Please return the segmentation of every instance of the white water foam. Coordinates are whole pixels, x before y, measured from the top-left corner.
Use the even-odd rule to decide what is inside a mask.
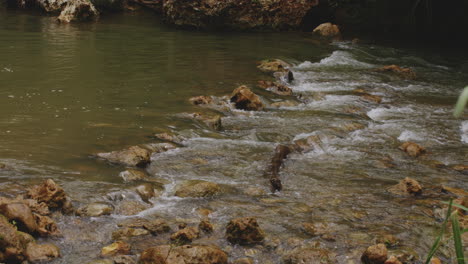
[[[403,141],[401,142],[408,141],[420,141],[424,140],[424,136],[413,131],[407,130],[406,130],[402,132],[398,138],[398,140]]]
[[[313,63],[309,61],[306,61],[300,64],[295,67],[297,69],[303,70],[317,67],[348,66],[359,68],[369,68],[374,67],[374,65],[362,62],[354,58],[352,54],[345,51],[339,50],[333,52],[330,56],[323,59],[316,63]]]

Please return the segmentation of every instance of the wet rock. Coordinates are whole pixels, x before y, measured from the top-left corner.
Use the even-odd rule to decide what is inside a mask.
[[[42,236],[58,235],[59,231],[57,226],[54,220],[47,216],[37,215],[39,214],[33,214],[36,222],[37,224],[37,233]]]
[[[284,256],[282,258],[282,263],[287,264],[297,264],[308,263],[327,264],[336,263],[332,254],[328,251],[324,249],[314,248],[298,248],[293,250]]]
[[[163,153],[173,149],[176,149],[177,147],[177,146],[171,143],[148,143],[150,144],[145,144],[142,146],[151,152],[153,153],[151,154],[159,153]]]
[[[442,264],[442,262],[439,258],[433,257],[431,260],[430,264]]]
[[[200,221],[198,228],[206,233],[209,233],[213,232],[214,228],[211,222],[207,219],[204,219]]]
[[[185,181],[177,186],[176,189],[175,195],[179,197],[210,197],[219,194],[221,190],[220,186],[218,184],[206,181],[200,180],[189,180]]]
[[[161,219],[154,219],[150,221],[147,221],[149,222],[143,224],[143,227],[149,231],[154,235],[166,233],[170,231],[171,229],[170,227],[165,220]]]
[[[303,228],[304,232],[312,236],[321,236],[326,235],[330,233],[328,225],[325,223],[303,223],[302,226],[302,230]]]
[[[104,257],[114,256],[119,255],[127,255],[130,253],[131,247],[128,243],[122,241],[118,241],[101,249],[101,256]]]
[[[203,217],[208,217],[209,215],[213,213],[213,211],[209,209],[205,208],[198,208],[197,211],[198,214]]]
[[[149,183],[143,183],[145,184],[138,185],[135,189],[135,190],[142,200],[146,202],[149,202],[150,199],[157,196],[153,184]]]
[[[417,157],[421,155],[426,152],[425,148],[413,142],[406,142],[399,146],[399,149],[405,152],[412,157]]]
[[[403,68],[396,65],[389,65],[376,69],[375,71],[379,72],[390,73],[395,74],[404,79],[408,79],[411,80],[416,78],[416,75],[414,71],[409,68]]]
[[[287,101],[276,102],[271,104],[270,106],[273,107],[277,108],[286,107],[294,107],[298,105],[298,103],[294,101],[286,100]]]
[[[164,141],[173,142],[177,144],[181,144],[184,139],[183,137],[177,135],[166,133],[157,133],[159,134],[154,134],[154,137],[157,139]],[[175,149],[175,146],[174,147]]]
[[[468,165],[456,165],[452,167],[453,170],[464,173],[468,173]]]
[[[234,261],[233,264],[254,264],[254,263],[253,259],[249,258],[245,257],[247,258],[241,258]]]
[[[150,233],[148,230],[140,228],[132,228],[126,227],[128,228],[124,228],[114,231],[112,234],[112,239],[115,240],[127,240],[133,237],[142,236],[150,234]]]
[[[57,209],[61,208],[63,211],[67,212],[72,210],[71,205],[68,201],[68,199],[64,190],[52,180],[50,178],[40,185],[35,186],[30,189],[25,197],[36,200],[40,203],[45,203],[49,208],[53,209]]]
[[[109,215],[114,211],[114,207],[110,204],[103,202],[94,202],[89,204],[84,207],[78,209],[77,211],[77,215],[82,216],[96,217],[104,215]]]
[[[9,223],[7,218],[1,215],[0,216],[0,261],[8,263],[9,262],[13,263],[20,262],[25,259],[23,250],[24,244],[20,243],[23,241],[17,232],[16,227]]]
[[[288,63],[278,59],[273,59],[271,60],[265,60],[261,61],[257,67],[259,69],[264,72],[272,72],[270,73],[279,72],[287,72],[291,65]]]
[[[25,204],[30,208],[32,212],[42,215],[48,215],[51,213],[47,204],[43,202],[38,202],[37,200],[31,199],[22,199],[21,202]],[[68,199],[63,206],[65,208],[71,208],[69,209],[65,209],[66,212],[73,209],[72,206],[67,204],[69,201]]]
[[[361,257],[362,262],[365,264],[384,264],[388,257],[388,252],[386,246],[383,244],[379,244],[368,247]]]
[[[213,102],[213,98],[210,96],[197,96],[189,99],[189,102],[194,105],[204,105],[211,104]]]
[[[120,202],[117,207],[115,211],[116,214],[127,216],[135,215],[149,208],[148,207],[148,206],[138,201],[132,200],[125,200],[121,202]]]
[[[264,105],[258,96],[245,86],[240,86],[234,90],[231,96],[230,101],[236,105],[234,106],[238,109],[249,111],[259,111],[263,109]]]
[[[265,81],[259,81],[257,85],[257,86],[261,88],[266,89],[276,94],[286,96],[292,95],[293,92],[291,88],[288,87],[277,82]]]
[[[239,244],[243,245],[254,244],[259,243],[263,241],[265,237],[264,231],[260,227],[255,218],[249,217],[245,217],[243,218],[239,218],[231,220],[228,224],[226,230],[226,239],[230,242],[234,244]]]
[[[332,39],[341,39],[341,33],[339,28],[337,25],[330,23],[323,23],[316,27],[313,31],[313,33],[322,37]]]
[[[17,234],[21,244],[24,245],[26,245],[32,242],[35,242],[35,240],[33,236],[27,233],[19,231],[17,231]]]
[[[113,260],[107,259],[99,259],[101,260],[96,260],[86,263],[89,264],[115,264]]]
[[[384,263],[385,264],[401,264],[403,263],[399,261],[397,257],[393,256],[391,256],[391,257],[387,259]]]
[[[254,197],[258,197],[266,195],[266,191],[264,189],[260,188],[252,187],[250,187],[244,190],[244,194]]]
[[[144,148],[137,146],[132,146],[127,149],[119,151],[115,151],[107,153],[98,153],[97,156],[110,162],[120,164],[127,166],[132,166],[143,167],[150,163],[150,151]]]
[[[2,169],[6,169],[7,167],[5,164],[1,163],[0,164],[0,171]]]
[[[386,234],[376,239],[377,244],[384,244],[388,247],[396,247],[399,243],[400,242],[398,238],[394,236],[389,234]]]
[[[43,244],[29,243],[27,246],[26,250],[26,254],[28,261],[33,262],[39,262],[50,261],[60,256],[60,251],[58,247],[52,244]]]
[[[99,14],[93,4],[88,0],[69,0],[59,15],[58,20],[63,23],[68,23],[76,21],[86,21],[91,20],[97,18]]]
[[[275,78],[276,79],[283,82],[291,83],[294,79],[294,75],[292,71],[290,70],[286,70],[288,71],[282,71],[274,72],[273,75]]]
[[[194,264],[228,264],[228,259],[227,254],[216,246],[200,245],[187,245],[176,247],[168,245],[163,245],[150,248],[142,252],[139,262],[143,264],[183,264],[187,263]]]
[[[370,94],[366,92],[362,89],[356,89],[352,91],[359,96],[364,100],[370,102],[378,103],[378,104],[382,102],[382,98],[379,96]]]
[[[171,235],[170,239],[180,244],[185,244],[189,243],[198,238],[200,233],[197,227],[187,227],[185,228],[184,228]]]
[[[200,113],[195,113],[191,116],[193,116],[193,118],[203,123],[210,128],[214,130],[218,131],[222,130],[222,119],[220,115],[210,116],[205,115]]]
[[[17,227],[21,230],[25,231],[29,233],[35,233],[37,230],[37,224],[35,220],[32,212],[30,208],[25,204],[16,202],[17,203],[1,204],[0,207],[0,214],[2,214],[11,221],[15,221],[17,223]]]
[[[119,177],[120,177],[126,182],[143,181],[149,178],[148,174],[146,172],[139,170],[132,169],[128,169],[119,173]]]
[[[354,123],[347,123],[342,126],[342,129],[348,132],[350,132],[358,130],[364,129],[366,126],[362,124],[353,122]]]
[[[406,177],[406,178],[402,180],[396,185],[390,188],[389,187],[389,191],[395,194],[400,195],[412,195],[414,196],[421,195],[423,190],[421,186],[416,180]]]
[[[299,28],[303,19],[310,8],[317,5],[319,1],[277,0],[262,1],[240,0],[225,0],[221,1],[203,0],[195,1],[173,0],[165,0],[163,10],[166,21],[181,26],[200,28],[227,28],[239,30],[254,29],[273,29],[277,30],[284,29]]]

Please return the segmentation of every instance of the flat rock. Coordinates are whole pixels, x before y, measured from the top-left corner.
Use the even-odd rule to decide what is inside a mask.
[[[33,262],[39,262],[50,261],[60,256],[60,251],[58,247],[52,244],[43,244],[29,243],[26,249],[26,254],[28,261]]]
[[[221,190],[220,186],[216,183],[200,180],[190,180],[182,182],[176,188],[175,196],[182,197],[210,197],[219,194]]]
[[[104,215],[109,215],[114,211],[114,207],[111,204],[103,202],[94,202],[89,204],[84,207],[78,209],[77,211],[77,215],[82,216],[96,217]]]
[[[176,247],[169,245],[163,245],[150,248],[142,252],[139,262],[143,264],[218,264],[228,264],[228,258],[227,254],[216,246],[200,245],[187,245]]]
[[[130,166],[143,167],[150,163],[150,151],[144,148],[137,146],[133,146],[126,149],[119,151],[115,151],[107,153],[98,153],[97,156],[110,162],[113,163],[121,164],[126,166]]]

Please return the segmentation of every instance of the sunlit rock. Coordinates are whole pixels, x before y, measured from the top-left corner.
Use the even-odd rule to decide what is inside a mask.
[[[106,257],[120,255],[127,255],[130,253],[131,247],[128,243],[122,241],[119,241],[115,242],[110,245],[103,247],[101,251],[101,255],[102,257]]]
[[[189,180],[183,182],[176,187],[175,195],[179,197],[210,197],[219,194],[221,190],[220,186],[216,183],[200,180]]]
[[[206,233],[210,233],[213,232],[214,228],[212,223],[209,221],[210,220],[206,218],[201,220],[198,226],[199,229]]]
[[[150,163],[150,151],[144,148],[137,146],[133,146],[126,149],[119,151],[115,151],[107,153],[98,153],[97,156],[110,162],[120,164],[127,166],[132,166],[143,167]]]
[[[279,72],[288,72],[288,70],[291,66],[290,64],[282,60],[278,59],[273,59],[269,60],[266,60],[260,61],[259,66],[258,64],[257,68],[264,72],[272,72],[270,73]]]
[[[368,247],[366,250],[363,254],[361,258],[362,262],[365,264],[384,264],[388,257],[388,252],[386,246],[383,244],[378,244]]]
[[[234,106],[238,109],[250,111],[258,111],[263,109],[264,105],[258,96],[245,86],[241,86],[236,89],[232,93],[230,101],[236,105]]]
[[[0,214],[2,214],[11,221],[15,221],[19,229],[25,231],[29,233],[35,233],[38,228],[32,212],[30,208],[26,205],[18,202],[13,202],[15,203],[0,204]]]
[[[49,208],[54,209],[61,209],[65,212],[69,212],[73,210],[71,204],[68,199],[64,190],[52,180],[49,179],[41,184],[30,188],[26,196],[28,198],[36,200],[40,203],[45,203]]]
[[[43,244],[30,243],[27,245],[26,252],[27,260],[33,263],[39,262],[50,261],[60,256],[60,251],[58,247],[52,244]]]
[[[205,105],[209,104],[213,102],[213,98],[210,96],[197,96],[189,99],[189,102],[194,105]]]
[[[323,23],[316,27],[313,31],[313,33],[322,37],[332,39],[341,39],[341,33],[339,28],[337,25],[330,23]]]
[[[425,148],[413,142],[406,142],[399,146],[399,149],[405,152],[412,157],[417,157],[421,155],[426,152]]]
[[[77,215],[82,216],[96,217],[104,215],[109,215],[114,211],[114,207],[110,204],[103,202],[94,202],[78,209],[77,211]]]
[[[144,203],[134,200],[123,200],[116,206],[115,211],[116,214],[127,216],[135,215],[149,208],[147,204],[142,204]]]
[[[332,253],[327,250],[318,248],[297,248],[288,253],[282,257],[282,263],[289,264],[315,263],[320,264],[331,264],[336,262]]]
[[[200,233],[198,228],[194,227],[187,227],[182,229],[171,235],[170,239],[175,242],[179,244],[186,244],[191,242],[199,237]]]
[[[99,13],[91,2],[90,0],[69,0],[66,4],[62,11],[57,19],[63,23],[68,23],[76,21],[86,21],[94,19],[98,17]]]
[[[287,96],[292,95],[292,89],[284,85],[277,82],[265,81],[259,81],[257,84],[258,87],[265,89],[279,95],[282,95]]]
[[[216,246],[200,245],[188,245],[176,247],[169,245],[163,245],[150,248],[142,252],[139,262],[143,264],[182,264],[186,263],[195,264],[228,264],[228,258],[227,254]]]
[[[421,195],[423,190],[420,184],[416,180],[406,177],[406,178],[400,181],[397,185],[393,186],[389,189],[390,192],[399,195],[412,195],[414,196]]]

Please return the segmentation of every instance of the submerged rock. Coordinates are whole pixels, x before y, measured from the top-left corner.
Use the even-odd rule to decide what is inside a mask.
[[[185,181],[177,186],[176,189],[175,195],[179,197],[210,197],[219,194],[221,190],[220,186],[216,183],[200,180],[189,180]]]
[[[259,111],[263,109],[264,105],[258,96],[245,86],[240,86],[233,91],[230,101],[236,105],[234,106],[238,109],[250,111]]]
[[[234,244],[239,244],[243,245],[254,244],[259,243],[263,241],[265,237],[264,231],[260,227],[255,218],[249,217],[245,217],[243,218],[239,218],[231,220],[228,224],[226,230],[226,239],[230,242]]]
[[[132,228],[141,228],[146,230],[150,232],[154,235],[157,235],[169,232],[171,229],[170,227],[164,219],[159,218],[151,219],[151,220],[139,218],[137,219],[132,219],[119,224],[118,225],[119,227]]]
[[[292,95],[292,89],[288,87],[277,82],[265,81],[259,81],[258,83],[258,87],[269,90],[270,91],[276,94],[285,96]]]
[[[93,202],[77,210],[77,215],[82,216],[96,217],[104,215],[109,215],[114,211],[114,207],[110,204],[103,202]]]
[[[414,196],[421,195],[423,190],[422,189],[421,185],[416,180],[406,177],[406,178],[402,180],[396,185],[389,188],[389,191],[395,194],[400,195],[412,195]]]
[[[304,263],[325,264],[329,264],[336,263],[331,253],[325,249],[313,248],[299,248],[293,250],[284,256],[282,258],[282,263],[287,264],[300,264]]]
[[[407,153],[412,157],[417,157],[421,155],[426,152],[425,148],[413,142],[405,142],[398,148],[400,149]]]
[[[188,245],[176,247],[168,245],[163,245],[150,248],[142,252],[139,262],[143,264],[184,264],[188,263],[193,264],[228,264],[228,258],[227,254],[216,246],[200,245]]]
[[[128,243],[122,241],[118,241],[101,249],[101,256],[104,257],[114,256],[119,255],[127,255],[130,253],[131,247]]]
[[[198,121],[202,122],[203,123],[210,128],[218,131],[222,130],[222,119],[220,115],[215,115],[213,116],[207,115],[200,113],[195,113],[191,115],[193,116],[192,117]]]
[[[98,17],[99,13],[91,2],[90,0],[68,0],[65,6],[59,15],[58,20],[63,23],[68,23],[76,21],[86,21],[94,19]]]
[[[379,96],[368,93],[362,89],[356,89],[352,91],[366,101],[371,102],[377,103],[381,103],[382,102],[382,98]]]
[[[147,230],[142,228],[133,228],[127,227],[114,231],[112,234],[112,239],[115,240],[127,240],[133,237],[140,236],[148,235],[151,233]]]
[[[339,28],[337,25],[330,23],[323,23],[316,27],[313,31],[313,33],[322,37],[332,39],[341,39],[341,33]]]
[[[384,263],[385,264],[402,264],[402,263],[397,257],[393,256],[391,256],[391,257],[387,259]]]
[[[150,151],[144,148],[137,146],[132,146],[127,149],[119,151],[115,151],[107,153],[98,153],[97,156],[110,162],[120,164],[127,166],[132,166],[143,167],[150,163]]]
[[[188,227],[184,228],[171,235],[170,239],[180,244],[186,244],[191,242],[197,238],[199,237],[200,233],[198,228],[194,227]]]
[[[388,257],[388,252],[386,246],[383,244],[378,244],[368,247],[366,250],[363,254],[361,258],[362,262],[365,264],[384,264]]]
[[[149,176],[146,172],[139,170],[133,169],[129,169],[119,173],[119,177],[120,177],[126,182],[143,181],[149,178]]]
[[[51,260],[59,257],[60,255],[60,251],[58,247],[52,244],[43,244],[29,243],[26,249],[26,254],[28,261],[33,262],[38,262],[51,261]]]
[[[270,0],[266,1],[236,0],[225,0],[221,1],[203,0],[192,1],[180,0],[165,0],[163,9],[165,20],[175,25],[199,28],[222,28],[241,29],[282,29],[299,28],[303,19],[309,10],[318,4],[318,1],[293,0]]]
[[[279,108],[284,107],[294,107],[300,104],[294,101],[286,100],[287,101],[276,102],[271,104],[271,107]]]
[[[194,105],[204,105],[211,104],[213,102],[213,98],[210,96],[197,96],[189,99],[189,102]]]
[[[408,79],[411,80],[416,78],[416,74],[415,73],[412,69],[408,68],[403,68],[396,65],[388,65],[377,69],[374,71],[388,73],[392,73],[397,75],[404,79]]]
[[[128,216],[135,215],[149,208],[148,207],[147,205],[135,200],[125,200],[120,202],[116,208],[115,213],[121,215]]]

